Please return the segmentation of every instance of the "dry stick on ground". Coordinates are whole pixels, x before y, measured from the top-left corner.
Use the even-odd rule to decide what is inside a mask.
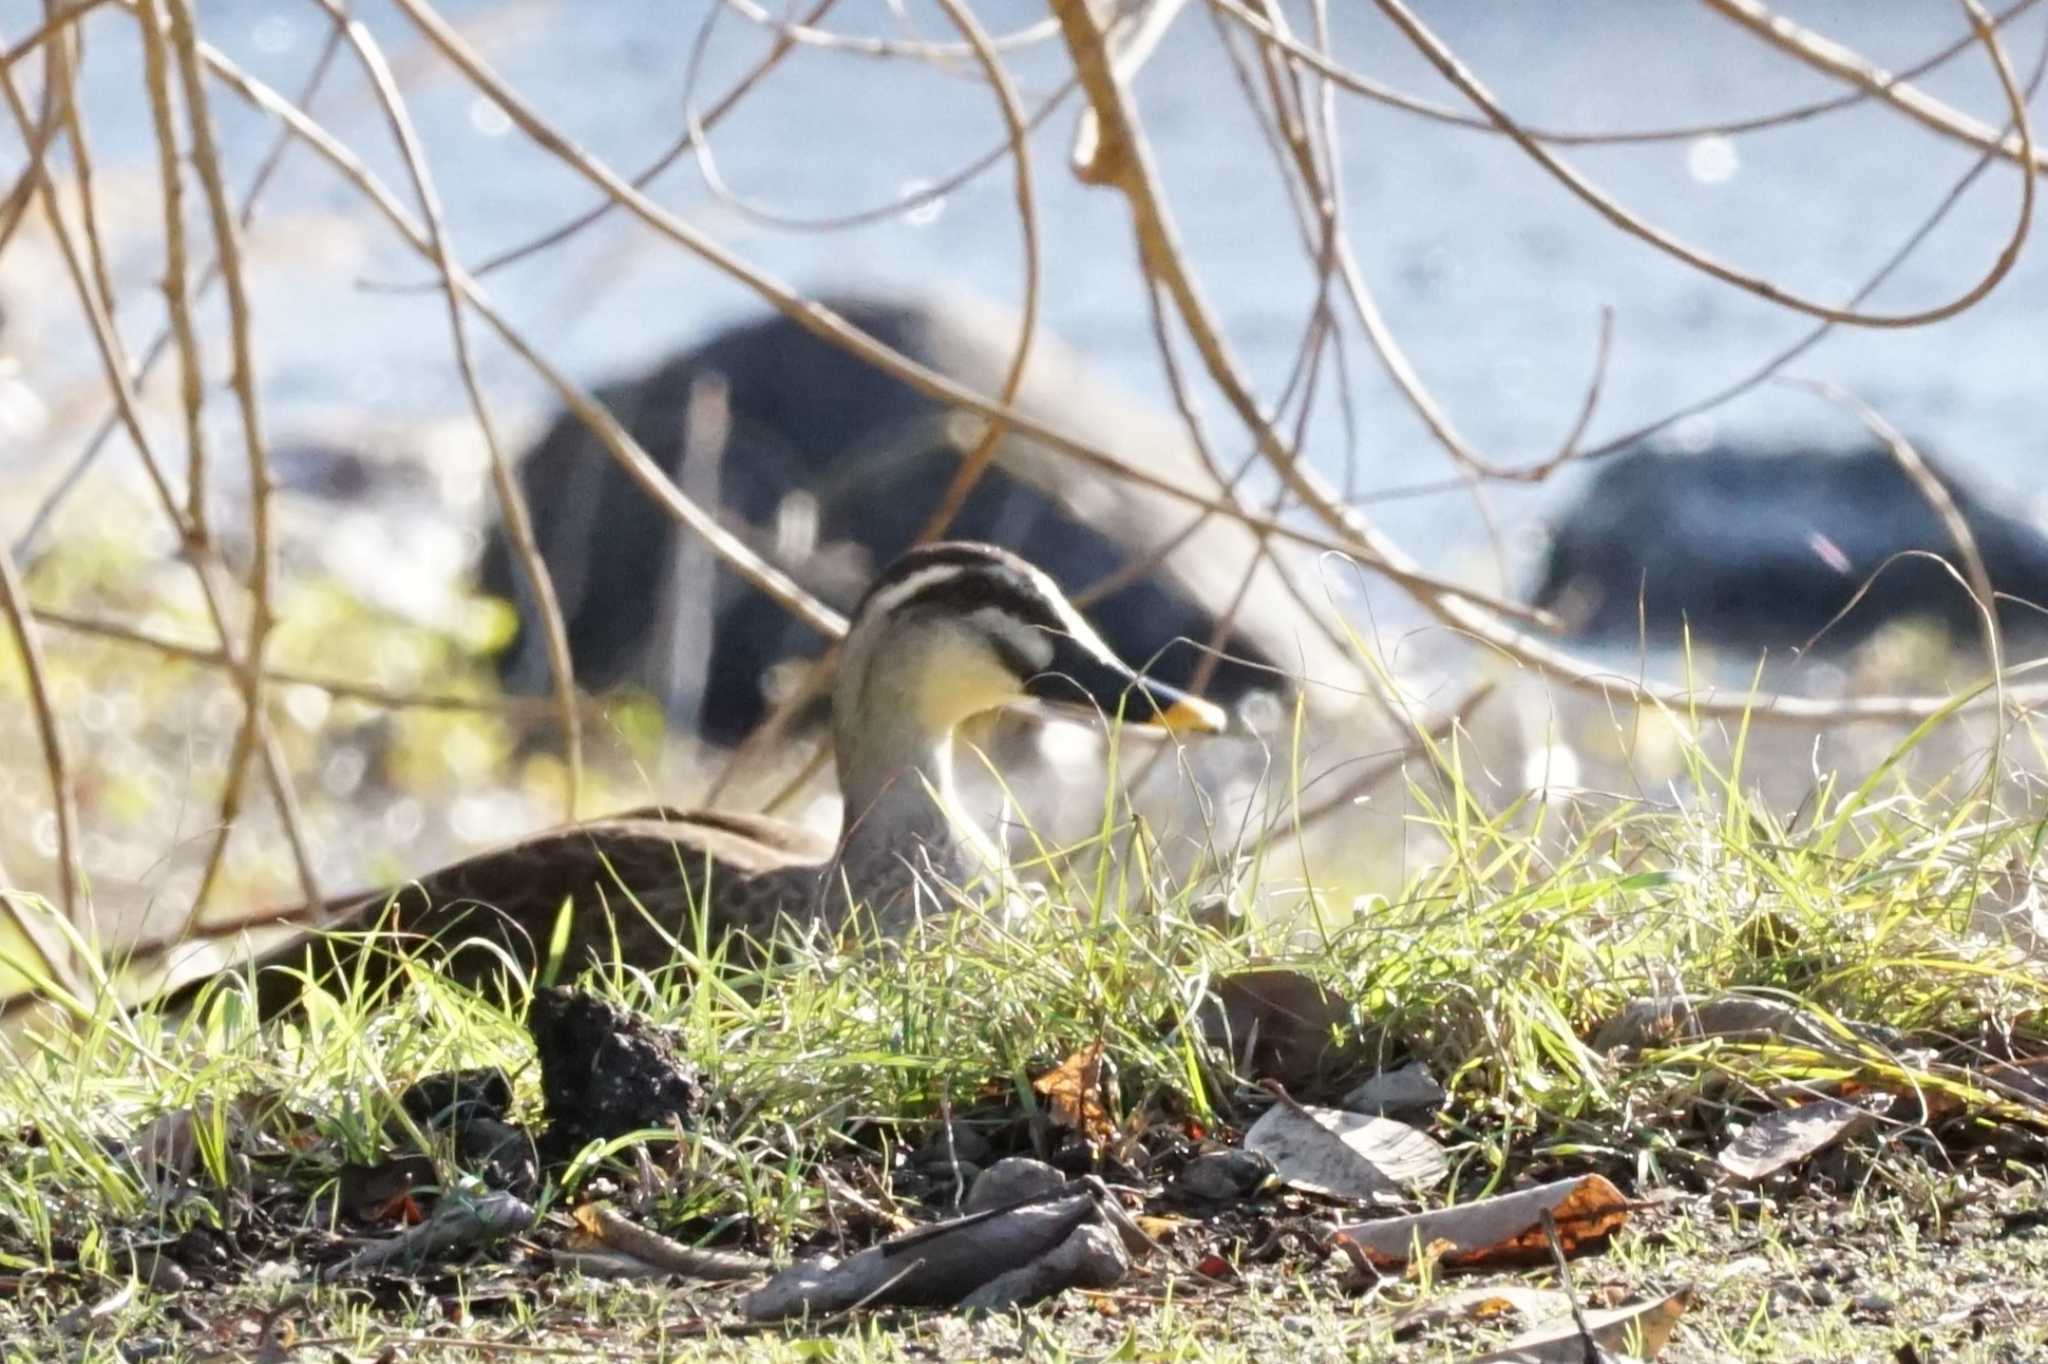
[[[17,559],[26,561],[57,512],[79,484],[114,433],[122,428],[118,405],[106,415],[67,470],[38,505],[11,549]],[[237,219],[245,230],[252,224],[259,198],[281,164],[283,156],[295,140],[289,132],[280,129],[245,191]],[[330,34],[298,95],[299,104],[309,104],[324,81],[340,43],[339,34]],[[138,387],[145,382],[174,339],[173,329],[167,325],[159,330],[144,351],[134,380]],[[220,279],[218,261],[209,261],[194,290],[195,297],[203,298]],[[0,230],[0,248],[4,248],[7,233]]]
[[[1912,80],[1943,65],[1980,40],[1973,26],[1944,47],[1893,75],[1865,66],[1870,79],[1857,91],[1763,115],[1663,128],[1607,130],[1562,130],[1524,123],[1524,130],[1536,140],[1553,145],[1606,146],[1690,141],[1709,136],[1734,136],[1787,126],[1852,107],[1881,95],[1888,87]],[[1359,74],[1340,64],[1328,51],[1310,47],[1284,35],[1238,0],[1207,0],[1213,10],[1226,15],[1262,40],[1273,42],[1342,89],[1432,121],[1497,135],[1504,131],[1489,120],[1412,96]],[[2002,28],[2043,1],[2019,0],[1994,16],[1994,25]],[[1956,122],[1935,129],[1950,137],[1972,142],[1965,134],[1969,121],[1958,116]],[[2001,149],[2008,159],[2018,159],[2016,142]],[[2037,157],[2036,166],[2048,171],[2048,162]]]
[[[1850,325],[1880,328],[1906,328],[1934,323],[1964,311],[1989,294],[2011,270],[2031,228],[2036,192],[2036,176],[2022,172],[2020,205],[2010,235],[1988,271],[1967,290],[1938,306],[1905,313],[1879,314],[1846,309],[1800,295],[1770,281],[1730,266],[1627,210],[1520,127],[1441,39],[1401,0],[1373,0],[1421,54],[1519,146],[1530,159],[1615,227],[1705,274],[1788,309]],[[2022,164],[2034,165],[2035,151],[2024,100],[2002,44],[1977,0],[1961,0],[1992,62],[2018,132]],[[1899,88],[1888,87],[1882,98],[1904,109]]]
[[[1368,550],[1373,571],[1409,569],[1413,563],[1403,550],[1353,509],[1338,501],[1315,472],[1292,460],[1266,424],[1189,273],[1163,208],[1149,150],[1123,93],[1110,76],[1102,49],[1100,28],[1081,0],[1054,0],[1089,98],[1102,117],[1104,136],[1120,140],[1118,187],[1129,203],[1144,259],[1170,290],[1210,372],[1277,471],[1316,514],[1353,535]],[[1512,627],[1463,596],[1424,590],[1416,598],[1445,624],[1462,631],[1520,665],[1577,688],[1676,705],[1700,715],[1737,714],[1810,722],[1924,719],[1951,709],[1947,698],[1890,696],[1827,701],[1776,694],[1706,695],[1666,685],[1650,685],[1618,675]],[[2029,690],[2028,701],[2048,694]]]
[[[185,98],[185,112],[191,136],[190,156],[204,191],[228,313],[232,366],[230,378],[242,430],[249,477],[250,535],[249,617],[238,677],[243,695],[244,717],[233,741],[220,808],[220,825],[186,923],[196,922],[222,867],[240,807],[247,767],[256,749],[265,743],[267,704],[264,654],[275,619],[272,597],[275,537],[271,521],[272,481],[258,389],[253,321],[243,270],[239,230],[221,162],[202,70],[196,51],[197,37],[191,0],[163,0],[169,14],[171,43]],[[310,896],[319,899],[295,795],[287,777],[276,788],[278,811]],[[189,544],[196,548],[208,544],[203,521],[188,525]]]
[[[222,641],[224,656],[238,677],[241,673],[240,661],[234,656],[220,581],[225,575],[210,547],[186,537],[182,510],[166,479],[141,416],[124,350],[63,212],[54,180],[43,167],[37,171],[38,195],[94,341],[96,352],[115,399],[122,424],[133,442],[165,516],[191,547],[192,566],[211,622]],[[265,772],[282,809],[290,809],[289,783],[283,759],[265,723]],[[16,123],[26,134],[31,121],[11,73],[0,67],[0,90]],[[320,898],[297,826],[286,820],[300,877],[309,899]]]
[[[422,146],[383,55],[368,31],[334,0],[320,1],[359,57],[382,106],[411,178],[435,257],[445,283],[444,294],[456,364],[490,462],[492,478],[506,531],[530,584],[542,626],[568,758],[569,776],[565,798],[565,820],[575,820],[583,785],[584,753],[572,655],[553,577],[535,539],[525,495],[507,459],[475,371],[461,291],[454,282],[457,261],[448,239],[439,198]]]

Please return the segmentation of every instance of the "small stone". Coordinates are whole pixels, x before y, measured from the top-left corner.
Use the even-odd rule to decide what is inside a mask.
[[[1869,1293],[1853,1298],[1852,1305],[1859,1311],[1873,1315],[1888,1316],[1896,1310],[1896,1303],[1891,1299],[1879,1293]]]
[[[1270,1160],[1262,1154],[1238,1149],[1208,1151],[1188,1162],[1171,1184],[1172,1191],[1196,1200],[1211,1203],[1236,1202],[1252,1194],[1275,1173]]]
[[[963,1124],[955,1123],[950,1127],[951,1139],[949,1150],[948,1129],[942,1125],[911,1157],[914,1164],[945,1169],[955,1161],[978,1167],[986,1165],[993,1151],[987,1139]]]
[[[1774,1283],[1771,1290],[1773,1297],[1790,1306],[1828,1307],[1835,1302],[1835,1294],[1826,1285],[1816,1282],[1804,1282],[1784,1278]]]
[[[1347,1094],[1342,1101],[1342,1108],[1362,1113],[1393,1117],[1431,1113],[1443,1105],[1448,1095],[1419,1060],[1393,1070],[1377,1073]]]
[[[995,1163],[976,1178],[965,1202],[964,1212],[973,1213],[1008,1206],[1058,1190],[1066,1184],[1065,1176],[1048,1164],[1028,1157],[1009,1157]]]

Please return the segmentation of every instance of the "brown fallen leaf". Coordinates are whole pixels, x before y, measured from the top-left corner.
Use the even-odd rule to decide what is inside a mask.
[[[1227,1054],[1247,1077],[1276,1079],[1288,1086],[1300,1085],[1321,1072],[1353,1015],[1352,1003],[1299,971],[1282,968],[1257,968],[1214,979],[1199,1015],[1204,1038]]]
[[[1814,1154],[1855,1133],[1868,1129],[1897,1105],[1898,1095],[1874,1090],[1853,1101],[1831,1097],[1764,1115],[1718,1153],[1717,1161],[1732,1177],[1747,1182],[1758,1181]]]
[[[1571,1299],[1563,1292],[1510,1283],[1484,1285],[1437,1296],[1406,1309],[1395,1318],[1391,1328],[1397,1339],[1439,1330],[1456,1322],[1473,1321],[1505,1325],[1510,1317],[1518,1324],[1545,1321],[1570,1312]]]
[[[1333,1197],[1363,1200],[1401,1198],[1412,1188],[1433,1186],[1445,1176],[1449,1164],[1440,1146],[1425,1133],[1395,1120],[1328,1108],[1302,1105],[1283,1098],[1258,1119],[1244,1137],[1243,1149],[1266,1157],[1284,1182],[1298,1189]]]
[[[1585,1313],[1586,1334],[1610,1357],[1626,1349],[1631,1359],[1650,1360],[1663,1350],[1689,1304],[1693,1286],[1688,1285],[1665,1297],[1651,1302]],[[1496,1350],[1471,1358],[1466,1364],[1580,1364],[1588,1358],[1586,1342],[1575,1319],[1568,1314],[1535,1327]]]
[[[1542,1219],[1546,1210],[1553,1216],[1560,1242],[1568,1256],[1595,1248],[1628,1220],[1628,1202],[1614,1185],[1597,1174],[1554,1182],[1437,1211],[1352,1224],[1338,1230],[1355,1241],[1377,1269],[1399,1268],[1406,1265],[1419,1247],[1429,1247],[1447,1268],[1480,1268],[1546,1262],[1551,1254]]]
[[[1047,1100],[1052,1120],[1077,1133],[1097,1148],[1104,1148],[1115,1138],[1115,1124],[1102,1097],[1102,1069],[1104,1041],[1099,1039],[1073,1053],[1057,1067],[1033,1080],[1033,1090]]]
[[[574,1266],[595,1277],[653,1277],[670,1275],[710,1281],[732,1281],[770,1272],[774,1266],[768,1260],[742,1253],[690,1247],[635,1223],[612,1209],[586,1202],[571,1213],[576,1229],[568,1241],[572,1257],[600,1253]]]

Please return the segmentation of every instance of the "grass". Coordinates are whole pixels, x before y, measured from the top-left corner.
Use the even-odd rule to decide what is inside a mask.
[[[1673,800],[1580,795],[1489,803],[1463,739],[1430,748],[1408,788],[1410,829],[1441,848],[1394,891],[1356,897],[1303,886],[1278,864],[1211,856],[1209,873],[1176,882],[1160,857],[1126,856],[1116,877],[1080,856],[1051,859],[1053,909],[1019,923],[959,914],[911,942],[739,971],[685,948],[659,973],[600,972],[587,984],[671,1028],[717,1102],[649,1166],[594,1152],[545,1189],[547,1214],[607,1195],[682,1238],[786,1255],[881,1233],[861,1207],[929,1216],[905,1190],[903,1159],[946,1113],[1016,1145],[1057,1144],[1030,1079],[1099,1038],[1113,1064],[1114,1174],[1143,1186],[1200,1132],[1227,1141],[1267,1103],[1243,1044],[1203,1025],[1206,986],[1250,965],[1292,966],[1347,1003],[1332,1049],[1294,1090],[1328,1101],[1373,1069],[1420,1059],[1452,1092],[1433,1128],[1454,1163],[1446,1197],[1471,1198],[1529,1179],[1596,1170],[1659,1206],[1643,1209],[1606,1255],[1575,1264],[1581,1294],[1655,1293],[1692,1281],[1700,1294],[1663,1358],[1944,1358],[2002,1360],[2048,1349],[2048,1330],[1997,1305],[2048,1297],[2048,1239],[2032,1228],[2042,1197],[2044,1116],[1983,1079],[1997,1060],[2048,1054],[2048,965],[1983,929],[1982,906],[2036,860],[2042,825],[2001,812],[1968,768],[1946,784],[1908,785],[1915,734],[1861,782],[1822,778],[1792,811],[1753,796],[1743,768],[1757,738],[1741,725],[1717,754],[1692,743]],[[174,1356],[371,1359],[401,1339],[419,1357],[521,1357],[521,1353],[662,1358],[1455,1359],[1480,1348],[1477,1328],[1397,1343],[1393,1316],[1449,1281],[1429,1271],[1347,1292],[1336,1261],[1300,1249],[1262,1260],[1260,1241],[1334,1210],[1293,1193],[1179,1231],[1185,1250],[1234,1262],[1226,1287],[1151,1265],[1122,1289],[983,1320],[883,1313],[832,1332],[734,1336],[730,1289],[623,1286],[543,1273],[525,1250],[427,1270],[409,1284],[307,1286],[340,1225],[346,1168],[417,1142],[457,1181],[459,1161],[398,1116],[397,1094],[414,1078],[462,1066],[501,1066],[530,1110],[538,1093],[518,990],[504,1003],[468,995],[423,969],[394,999],[319,991],[298,1019],[259,1027],[244,982],[228,978],[182,1017],[72,1002],[72,1016],[11,1037],[0,1085],[0,1353],[8,1359],[131,1359],[136,1341]],[[1748,1190],[1722,1180],[1714,1154],[1742,1125],[1798,1096],[1858,1085],[1911,1096],[1890,1123]],[[1782,998],[1815,1019],[1831,1041],[1658,1038],[1609,1054],[1588,1041],[1630,998],[1733,990]],[[218,1246],[226,1265],[185,1291],[119,1293],[169,1243]],[[187,1113],[192,1157],[175,1175],[157,1178],[136,1135],[165,1114]],[[1107,807],[1102,844],[1153,849]],[[279,1328],[340,1355],[284,1353]],[[1219,888],[1260,913],[1219,919]]]

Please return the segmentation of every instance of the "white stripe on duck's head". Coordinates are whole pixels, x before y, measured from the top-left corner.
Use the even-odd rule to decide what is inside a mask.
[[[964,720],[1015,701],[1033,699],[1061,706],[1093,709],[1110,718],[1182,732],[1217,733],[1227,728],[1226,713],[1213,703],[1143,677],[1113,653],[1047,574],[1013,553],[973,542],[940,542],[913,549],[892,563],[870,587],[856,610],[844,648],[834,706],[835,725],[845,755],[848,725],[897,729],[904,722],[938,740]]]

